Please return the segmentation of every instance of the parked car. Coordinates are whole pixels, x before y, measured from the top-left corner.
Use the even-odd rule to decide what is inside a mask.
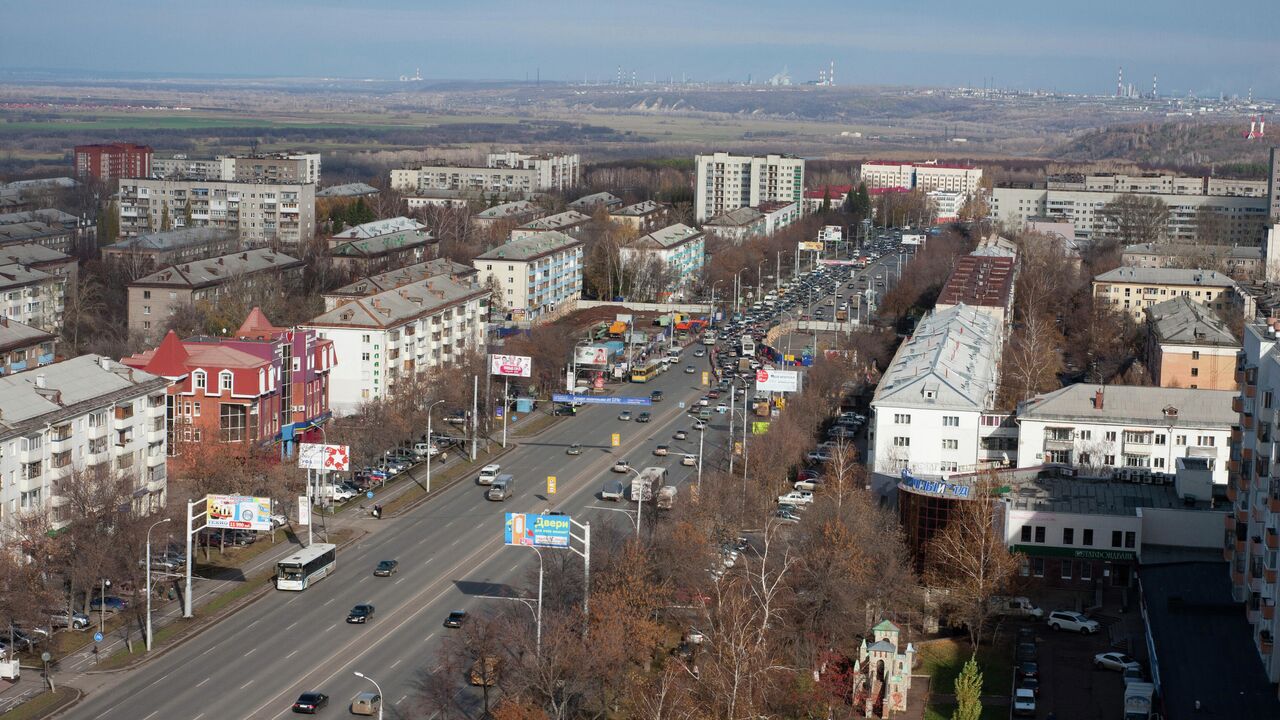
[[[778,497],[778,502],[799,505],[807,505],[813,502],[813,495],[812,491],[794,490]]]
[[[83,630],[90,626],[90,619],[88,615],[80,612],[72,612],[68,610],[64,610],[50,613],[49,625],[54,628],[71,628],[77,630]]]
[[[1020,663],[1025,662],[1038,662],[1038,649],[1036,644],[1023,642],[1017,645],[1015,653],[1015,660]]]
[[[467,612],[463,610],[454,610],[449,613],[443,624],[444,627],[456,629],[461,628],[468,618]]]
[[[101,597],[95,597],[90,600],[89,606],[91,610],[96,610],[111,613],[120,612],[127,608],[129,603],[122,598],[114,596],[106,596],[105,598]]]
[[[1099,653],[1095,655],[1093,661],[1095,668],[1102,670],[1112,670],[1122,672],[1132,669],[1141,672],[1141,667],[1140,663],[1126,654],[1114,651]]]
[[[1092,634],[1101,630],[1098,622],[1087,617],[1083,614],[1071,611],[1055,610],[1048,615],[1048,626],[1056,630],[1079,632],[1083,634]]]
[[[1013,706],[1013,715],[1021,717],[1035,717],[1036,713],[1036,700],[1034,691],[1028,688],[1016,688]]]
[[[372,575],[379,577],[389,577],[397,572],[398,564],[398,560],[383,560],[378,563]]]
[[[314,691],[302,693],[292,706],[293,713],[310,714],[314,714],[321,708],[327,706],[329,700],[328,696],[319,692]]]
[[[797,523],[800,521],[800,517],[791,511],[783,508],[780,508],[773,513],[775,518],[783,522],[793,523]]]
[[[1034,697],[1038,698],[1039,694],[1040,684],[1038,677],[1023,677],[1018,680],[1017,687],[1022,688],[1030,689]]]
[[[1038,663],[1034,661],[1026,661],[1018,664],[1016,671],[1016,675],[1018,679],[1027,678],[1039,678]]]
[[[365,603],[356,605],[350,610],[345,622],[352,624],[365,624],[370,620],[375,611],[374,605]]]

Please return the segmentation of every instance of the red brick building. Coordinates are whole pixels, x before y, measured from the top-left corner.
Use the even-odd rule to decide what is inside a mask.
[[[332,343],[309,331],[275,328],[256,307],[234,337],[198,337],[182,340],[170,330],[158,347],[123,359],[121,363],[170,379],[167,415],[170,454],[181,456],[185,446],[214,444],[238,446],[245,452],[254,447],[283,445],[283,454],[292,455],[294,442],[319,442],[319,426],[330,417],[328,376],[335,359]]]
[[[84,179],[108,180],[122,178],[149,178],[151,173],[152,149],[148,146],[125,143],[79,145],[74,148],[75,170],[77,178]]]

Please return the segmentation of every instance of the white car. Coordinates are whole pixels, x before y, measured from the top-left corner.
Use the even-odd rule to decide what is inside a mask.
[[[630,467],[629,460],[621,459],[616,461],[612,468],[611,467],[612,472],[621,473],[625,473],[629,471]]]
[[[1122,672],[1132,669],[1140,672],[1141,666],[1139,662],[1124,654],[1119,652],[1110,651],[1096,654],[1093,660],[1095,668],[1102,670],[1112,670]]]
[[[814,495],[812,491],[794,490],[778,497],[778,503],[783,504],[803,505],[812,504]]]
[[[1079,632],[1083,634],[1092,634],[1101,630],[1098,622],[1091,619],[1080,613],[1069,611],[1056,610],[1050,613],[1047,621],[1049,626],[1055,630]]]
[[[692,467],[697,465],[697,456],[690,454],[685,454],[681,460],[681,466],[688,466]]]
[[[704,357],[706,352],[702,348],[698,348],[694,350],[693,355],[696,357]]]
[[[1017,688],[1013,705],[1013,714],[1016,716],[1035,717],[1036,713],[1036,701],[1034,691],[1029,688]]]
[[[355,497],[357,493],[350,489],[341,486],[337,486],[333,488],[332,498],[334,502],[345,502]]]
[[[715,411],[719,414],[724,414],[728,413],[729,409],[728,404],[720,403],[715,407]]]
[[[684,370],[684,374],[695,374],[696,370],[694,366],[691,365],[687,365]]]
[[[700,419],[695,422],[693,426],[695,430],[704,430],[707,426],[706,422]]]

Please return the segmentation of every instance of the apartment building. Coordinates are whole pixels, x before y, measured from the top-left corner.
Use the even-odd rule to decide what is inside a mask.
[[[362,403],[385,397],[394,392],[397,378],[422,374],[461,361],[470,354],[483,351],[490,290],[484,286],[458,282],[443,276],[436,276],[347,302],[312,319],[304,327],[317,333],[320,338],[332,341],[336,359],[330,382],[330,400],[335,414],[344,415],[354,413]]]
[[[1233,278],[1242,281],[1262,279],[1264,270],[1264,248],[1257,246],[1231,246],[1178,243],[1138,243],[1124,246],[1122,253],[1122,264],[1126,266],[1152,268],[1185,266],[1189,264],[1221,270]]]
[[[49,332],[10,319],[0,314],[0,374],[7,375],[50,364],[56,359],[55,354],[57,336]]]
[[[695,218],[698,223],[743,207],[756,207],[765,202],[801,203],[803,197],[804,183],[804,159],[779,155],[743,156],[722,152],[696,156],[695,205]]]
[[[965,193],[958,191],[933,190],[926,194],[934,209],[934,220],[940,223],[953,222],[958,220],[968,198]]]
[[[75,257],[41,245],[31,244],[18,244],[0,247],[0,265],[13,264],[40,271],[63,280],[67,288],[75,288],[77,281],[79,265]]]
[[[22,264],[10,263],[0,265],[0,313],[10,320],[29,325],[54,334],[60,333],[67,289],[66,279]]]
[[[937,297],[935,309],[941,311],[956,306],[963,305],[991,315],[997,322],[1002,332],[1007,332],[1013,316],[1014,291],[1016,280],[1016,263],[1013,258],[972,255],[959,257],[951,274]]]
[[[435,277],[444,277],[462,284],[476,284],[477,270],[473,267],[454,262],[445,258],[437,258],[432,260],[391,270],[375,275],[368,276],[324,294],[326,312],[348,301],[369,296]]]
[[[47,512],[55,530],[71,522],[69,482],[76,471],[126,477],[133,490],[132,510],[143,513],[161,510],[165,504],[167,484],[165,416],[167,380],[96,355],[84,355],[33,370],[0,377],[0,509],[0,532],[7,536],[21,516]]]
[[[394,169],[390,173],[391,188],[401,192],[429,195],[435,191],[455,191],[479,198],[486,198],[494,194],[527,198],[536,193],[552,190],[564,191],[579,184],[580,160],[578,155],[525,155],[513,152],[489,154],[487,167],[430,166]]]
[[[1271,147],[1269,155],[1269,168],[1266,193],[1268,202],[1267,219],[1267,224],[1272,225],[1280,223],[1280,147]]]
[[[0,183],[0,211],[5,213],[29,211],[51,207],[58,193],[76,188],[81,184],[71,177],[53,177]]]
[[[710,235],[739,244],[752,238],[766,236],[766,223],[764,215],[758,209],[751,207],[741,207],[718,215],[702,223],[703,229]]]
[[[623,206],[623,200],[608,192],[599,192],[587,195],[568,203],[568,208],[588,214],[594,213],[598,209],[603,209],[607,211],[612,211]]]
[[[626,225],[641,232],[646,232],[665,225],[670,215],[670,206],[647,200],[611,210],[609,214],[609,219],[614,222]]]
[[[57,209],[47,208],[0,214],[0,247],[15,244],[37,244],[65,253],[72,253],[79,249],[96,243],[96,225],[87,218],[81,218]]]
[[[1148,369],[1161,387],[1199,388],[1218,390],[1232,390],[1237,386],[1234,376],[1236,360],[1241,344],[1230,328],[1215,312],[1186,296],[1180,296],[1157,304],[1147,309],[1147,355]]]
[[[75,145],[73,152],[76,178],[104,181],[122,178],[149,177],[151,172],[152,147],[127,143]]]
[[[1214,485],[1226,485],[1231,426],[1235,421],[1231,406],[1232,392],[1218,390],[1114,385],[1108,386],[1080,383],[1038,396],[1019,405],[1018,467],[1055,463],[1076,467],[1084,474],[1110,476],[1122,471],[1174,474],[1178,458],[1198,458],[1208,466]]]
[[[958,472],[971,472],[984,466],[983,438],[1002,433],[1006,423],[994,412],[1004,331],[994,316],[963,304],[927,314],[918,324],[914,334],[900,346],[876,388],[871,405],[868,441],[868,464],[873,472],[895,476],[905,471],[914,477],[939,478]]]
[[[146,233],[122,240],[102,248],[101,252],[104,262],[121,264],[127,267],[154,270],[168,265],[181,264],[232,253],[239,249],[239,240],[236,234],[230,230],[213,227],[191,227],[172,230]]]
[[[319,338],[314,331],[275,328],[256,307],[232,337],[199,337],[182,341],[170,330],[157,347],[122,359],[123,364],[169,380],[166,420],[170,455],[184,457],[175,468],[208,461],[210,452],[218,456],[241,455],[270,444],[280,444],[286,456],[292,455],[297,442],[321,441],[320,427],[329,417],[329,375],[337,360],[332,342]]]
[[[856,187],[852,185],[825,185],[814,188],[810,188],[804,191],[803,204],[803,212],[807,214],[820,212],[824,204],[829,205],[830,210],[837,211],[842,208],[849,194]]]
[[[1272,319],[1246,324],[1242,353],[1238,359],[1236,378],[1240,385],[1233,395],[1233,423],[1230,441],[1229,479],[1226,490],[1231,512],[1225,523],[1223,554],[1228,563],[1234,601],[1244,604],[1243,611],[1250,625],[1253,645],[1260,656],[1270,683],[1280,682],[1280,650],[1275,642],[1280,626],[1275,607],[1280,594],[1280,475],[1275,468],[1276,453],[1274,433],[1280,422],[1277,410],[1280,406],[1280,350],[1276,350],[1279,321]]]
[[[177,154],[167,158],[152,158],[150,173],[127,176],[144,178],[247,182],[277,184],[319,184],[321,176],[322,156],[318,153],[283,153],[218,156],[212,159],[201,159],[191,158],[184,154]]]
[[[128,328],[154,340],[180,307],[203,301],[215,302],[219,296],[229,293],[241,293],[258,286],[277,285],[295,282],[300,279],[305,262],[290,256],[262,248],[189,263],[170,266],[134,281],[128,285]]]
[[[860,169],[860,180],[870,189],[891,188],[913,190],[919,190],[926,193],[937,191],[962,194],[965,199],[980,191],[983,170],[973,165],[942,163],[935,160],[921,163],[880,161],[863,163]]]
[[[279,245],[295,246],[312,238],[315,232],[315,185],[311,183],[262,183],[222,181],[141,179],[129,179],[120,181],[118,198],[121,237],[127,238],[162,230],[190,227],[211,227],[233,231],[246,246]]]
[[[1246,292],[1232,279],[1216,271],[1195,269],[1122,267],[1097,275],[1092,282],[1093,297],[1117,311],[1130,315],[1135,321],[1144,322],[1145,310],[1163,301],[1183,295],[1214,310],[1240,314],[1247,321],[1252,319],[1256,311],[1256,304],[1252,296]]]
[[[483,286],[492,280],[497,284],[499,295],[491,300],[494,310],[501,309],[510,320],[518,322],[548,320],[573,308],[582,291],[583,249],[581,242],[560,232],[546,231],[508,242],[476,257],[472,263],[479,272],[478,282]]]
[[[538,218],[530,221],[511,231],[510,238],[516,240],[534,237],[540,233],[549,232],[555,232],[576,238],[591,221],[592,217],[576,210],[568,210],[561,213]]]
[[[331,237],[328,242],[329,248],[328,253],[335,268],[351,271],[360,275],[367,275],[387,269],[420,262],[428,256],[434,238],[424,223],[405,217],[397,217],[363,224],[349,228]]]
[[[705,237],[698,229],[677,223],[639,237],[619,249],[619,262],[624,267],[635,264],[642,267],[651,260],[655,260],[667,268],[668,274],[674,280],[668,286],[659,289],[659,293],[669,296],[674,293],[681,293],[689,289],[701,279],[705,258]]]
[[[1187,192],[1130,192],[1119,190],[1092,190],[1087,182],[1051,182],[1039,187],[997,187],[992,190],[990,198],[991,217],[1014,227],[1023,227],[1031,218],[1046,217],[1071,224],[1077,241],[1088,241],[1094,238],[1124,240],[1114,223],[1102,211],[1109,203],[1128,194],[1160,199],[1169,209],[1163,240],[1188,243],[1196,241],[1199,213],[1210,210],[1221,220],[1224,239],[1231,245],[1260,245],[1264,236],[1268,207],[1267,197],[1236,194],[1209,194],[1210,189],[1216,193],[1232,192],[1234,188],[1217,183],[1209,185],[1196,178],[1189,183],[1180,183],[1172,186]]]
[[[485,209],[472,216],[472,223],[481,229],[486,230],[501,223],[508,223],[508,227],[514,225],[520,225],[543,217],[548,213],[539,205],[527,200],[518,200],[511,202],[499,204]]]

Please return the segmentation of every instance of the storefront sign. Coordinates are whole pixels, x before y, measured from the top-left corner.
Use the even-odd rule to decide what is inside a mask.
[[[1022,553],[1031,556],[1068,558],[1080,560],[1095,560],[1129,562],[1136,562],[1138,558],[1136,552],[1129,550],[1085,548],[1074,548],[1018,544],[1011,547],[1012,552]]]
[[[913,477],[905,468],[902,472],[900,485],[915,492],[937,495],[948,495],[960,498],[969,498],[972,489],[970,486],[950,483],[940,480],[929,480]]]

